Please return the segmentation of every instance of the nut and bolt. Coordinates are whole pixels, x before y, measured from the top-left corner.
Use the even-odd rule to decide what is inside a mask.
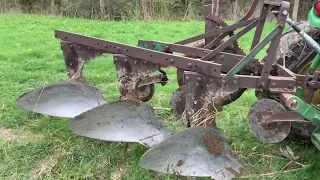
[[[276,83],[272,83],[272,85],[271,83],[272,87],[276,87]]]
[[[203,78],[199,77],[198,76],[197,81],[201,81],[202,79]]]
[[[172,60],[171,58],[170,61],[173,65],[174,61],[173,58]]]
[[[196,101],[194,101],[194,105],[197,105],[198,102]]]
[[[135,59],[134,64],[137,64],[139,62],[136,60]]]
[[[288,11],[286,10],[285,9],[282,13],[282,15],[287,16],[288,15]]]
[[[124,62],[128,62],[128,59],[124,59]]]
[[[188,67],[191,67],[193,65],[190,63],[188,63]]]
[[[292,100],[289,102],[289,106],[291,109],[295,109],[297,105],[298,104],[296,100]]]

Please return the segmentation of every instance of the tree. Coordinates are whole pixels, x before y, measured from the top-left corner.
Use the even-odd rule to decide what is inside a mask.
[[[101,19],[104,19],[105,17],[105,1],[104,0],[100,0],[100,11]]]
[[[298,17],[299,6],[300,0],[295,0],[294,4],[292,17],[293,21],[297,21],[298,20],[297,16]]]

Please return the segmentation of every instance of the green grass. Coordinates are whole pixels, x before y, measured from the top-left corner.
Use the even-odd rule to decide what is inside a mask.
[[[104,142],[76,136],[67,129],[69,120],[37,115],[33,115],[28,112],[15,108],[15,99],[23,93],[48,83],[67,80],[67,76],[59,40],[54,38],[54,29],[60,29],[129,44],[136,45],[139,39],[175,42],[202,33],[204,29],[204,22],[107,22],[28,15],[0,15],[0,135],[0,179],[29,179],[36,177],[46,179],[111,179],[109,178],[138,180],[147,179],[180,179],[177,177],[153,172],[139,168],[138,163],[139,159],[147,149],[137,144],[130,145],[127,159],[123,155],[124,144]],[[248,91],[238,100],[224,109],[219,115],[218,123],[225,133],[229,144],[247,164],[242,176],[278,172],[290,161],[279,157],[279,147],[290,146],[299,158],[298,162],[311,167],[294,172],[250,179],[304,179],[308,180],[319,179],[320,165],[320,158],[319,153],[313,145],[287,141],[274,145],[261,143],[253,135],[248,127],[246,118],[248,109],[256,100],[253,91]],[[89,63],[85,68],[85,76],[89,82],[104,92],[105,99],[114,100],[119,96],[116,74],[111,55],[104,55]],[[177,86],[174,69],[168,70],[170,81],[166,87],[158,86],[153,100],[148,103],[155,106],[169,107],[169,101],[171,94]],[[157,111],[157,117],[162,120],[167,127],[175,131],[183,130],[183,122],[175,119],[167,111]],[[253,36],[252,32],[240,39],[240,45],[248,52]],[[273,28],[274,24],[268,23],[264,35]],[[289,165],[288,170],[298,166]],[[99,73],[102,78],[97,78]]]

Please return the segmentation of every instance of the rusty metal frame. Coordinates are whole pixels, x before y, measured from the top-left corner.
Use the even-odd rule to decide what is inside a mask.
[[[307,76],[299,75],[295,74],[286,68],[275,64],[275,55],[283,30],[289,7],[289,3],[277,0],[266,0],[259,18],[249,19],[253,13],[253,11],[257,5],[257,1],[255,0],[250,10],[246,16],[233,25],[219,28],[210,26],[210,23],[206,23],[207,33],[184,40],[172,44],[152,41],[139,41],[139,45],[144,44],[143,47],[136,47],[96,38],[59,30],[55,30],[55,37],[62,40],[62,44],[67,45],[63,49],[65,57],[67,67],[70,68],[69,73],[79,71],[79,63],[81,66],[81,60],[86,62],[95,57],[104,53],[115,54],[121,54],[132,59],[139,59],[146,63],[149,62],[156,64],[160,67],[172,67],[188,71],[195,72],[202,76],[203,75],[220,80],[223,85],[235,84],[241,88],[245,88],[262,89],[274,92],[284,93],[293,92],[295,87],[300,86],[305,88],[309,87],[311,79]],[[246,56],[237,54],[233,54],[222,52],[225,48],[235,42],[236,40],[254,27],[256,27],[254,38],[251,47],[251,52]],[[240,32],[230,37],[230,39],[213,50],[185,46],[188,44],[202,39],[206,40],[207,45],[213,43],[218,39],[216,37],[228,35],[239,28],[244,28]],[[267,12],[271,9],[277,11],[278,25],[264,40],[260,40]],[[260,63],[255,57],[257,53],[261,51],[263,47],[269,43],[271,42],[267,55],[264,59],[265,61]],[[236,74],[241,70],[249,66],[251,69],[253,66],[260,67],[252,71],[252,75],[242,75]],[[75,50],[70,46],[79,47],[87,50],[82,52],[92,54],[87,57],[77,58],[78,55],[81,50]],[[210,6],[205,6],[206,20],[215,20],[210,14],[211,11]],[[194,56],[193,58],[176,55],[173,53],[181,53]],[[278,72],[276,76],[270,73],[274,71]]]

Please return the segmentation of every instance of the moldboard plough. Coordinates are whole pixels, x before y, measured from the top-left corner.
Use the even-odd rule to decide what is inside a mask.
[[[140,41],[137,47],[59,30],[55,30],[55,37],[62,40],[61,45],[69,78],[69,82],[61,82],[40,88],[20,96],[17,101],[17,106],[26,110],[55,117],[72,118],[68,129],[78,135],[95,139],[116,142],[136,142],[151,148],[140,158],[140,166],[153,171],[183,176],[202,177],[210,177],[216,179],[231,179],[237,176],[245,165],[227,145],[225,137],[217,128],[214,113],[221,111],[223,106],[229,104],[240,97],[246,89],[255,89],[259,101],[250,108],[248,122],[253,134],[266,143],[278,143],[287,138],[301,136],[309,138],[320,150],[320,115],[318,107],[320,99],[315,97],[319,94],[320,82],[320,74],[317,70],[320,59],[320,48],[316,40],[319,30],[310,25],[306,28],[305,24],[295,24],[288,16],[290,6],[289,2],[278,0],[265,0],[259,18],[251,18],[260,0],[254,0],[248,12],[243,18],[232,25],[228,25],[213,14],[215,5],[206,5],[204,9],[206,25],[206,33],[175,43],[169,43],[150,41]],[[171,101],[172,112],[186,120],[186,130],[175,134],[161,124],[155,116],[153,108],[144,103],[151,99],[155,90],[155,82],[164,85],[169,81],[163,68],[176,68],[179,87],[173,94]],[[118,101],[109,102],[104,99],[101,91],[89,85],[83,76],[82,71],[85,63],[105,53],[113,54],[118,76],[118,83],[121,95]],[[255,28],[255,32],[250,51],[247,55],[238,45],[237,40]],[[268,14],[273,14],[278,19],[274,29],[261,41],[263,28]],[[309,14],[310,22],[315,27],[319,26],[320,4],[316,4]],[[270,43],[265,57],[260,61],[254,57]],[[286,23],[291,26],[291,30],[283,33]],[[304,44],[302,53],[298,47]]]

